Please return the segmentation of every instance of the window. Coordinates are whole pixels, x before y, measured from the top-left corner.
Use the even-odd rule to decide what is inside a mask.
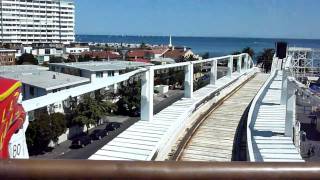
[[[30,95],[33,96],[35,95],[35,88],[31,86],[30,85],[29,92],[30,90]]]
[[[108,71],[108,76],[114,76],[114,71]]]
[[[96,72],[96,77],[98,78],[102,78],[103,76],[103,72]]]

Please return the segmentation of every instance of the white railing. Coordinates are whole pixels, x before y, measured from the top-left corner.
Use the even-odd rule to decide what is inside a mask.
[[[227,77],[231,78],[233,74],[233,60],[236,59],[239,61],[237,69],[238,72],[249,69],[253,67],[253,62],[248,54],[241,54],[239,55],[234,55],[219,57],[196,61],[178,63],[174,64],[163,65],[155,66],[150,66],[145,68],[141,68],[134,71],[107,79],[103,79],[97,80],[88,84],[83,85],[68,89],[62,90],[58,92],[54,93],[50,93],[44,96],[28,100],[21,102],[26,112],[30,112],[40,108],[46,107],[52,104],[63,101],[68,100],[73,97],[77,97],[87,93],[93,92],[97,90],[105,88],[111,85],[123,82],[128,80],[134,76],[142,73],[141,80],[141,120],[149,121],[153,121],[153,104],[154,82],[154,71],[157,70],[172,68],[177,67],[185,67],[185,82],[184,84],[185,98],[193,98],[193,65],[201,63],[212,62],[212,67],[210,73],[211,79],[209,84],[215,85],[217,78],[218,61],[228,59],[228,70]],[[16,140],[10,142],[10,147],[11,147],[17,144],[24,144],[24,156],[18,157],[16,158],[28,158],[28,154],[26,145],[25,140],[24,133],[27,128],[28,124],[28,115],[26,118],[26,122],[23,127],[23,133],[19,133],[12,138]],[[244,64],[242,68],[242,61],[244,57]]]
[[[295,128],[296,116],[296,94],[306,96],[311,99],[316,103],[320,104],[320,97],[310,91],[307,86],[295,79],[296,69],[299,68],[293,55],[295,54],[294,50],[301,51],[301,48],[297,49],[293,49],[291,48],[286,58],[281,60],[274,56],[272,64],[271,73],[270,77],[268,79],[255,97],[252,103],[248,114],[247,133],[247,138],[249,161],[256,161],[254,149],[253,145],[254,145],[252,134],[253,127],[256,119],[259,108],[261,104],[262,100],[275,77],[276,77],[278,73],[282,73],[281,97],[280,104],[286,106],[285,123],[285,127],[284,136],[290,137],[294,140],[293,128]],[[302,66],[307,65],[303,64]]]
[[[252,102],[249,111],[247,121],[247,144],[249,159],[252,162],[256,162],[253,147],[253,141],[251,133],[251,129],[252,130],[256,119],[258,114],[259,108],[261,104],[263,97],[266,95],[267,91],[278,72],[278,70],[273,70],[270,75],[266,82],[264,84],[260,89],[255,97]]]
[[[249,55],[242,53],[244,54],[226,56],[213,58],[202,60],[163,65],[153,66],[137,69],[137,70],[108,79],[97,80],[88,84],[83,85],[72,88],[59,91],[59,92],[47,94],[47,95],[35,98],[21,102],[26,112],[32,111],[62,101],[67,100],[71,97],[75,97],[107,87],[111,85],[126,81],[132,77],[138,74],[143,73],[142,80],[141,103],[141,120],[152,120],[153,112],[153,89],[154,71],[156,70],[172,68],[177,67],[185,67],[185,98],[192,98],[193,90],[193,65],[196,64],[210,62],[213,64],[210,72],[211,80],[210,84],[215,84],[217,77],[217,62],[221,60],[228,60],[228,76],[231,76],[233,72],[233,59],[236,58],[239,60],[245,57],[244,62],[244,67],[237,67],[239,73],[244,69],[247,69],[253,66],[253,62]]]
[[[144,68],[143,68],[124,74],[117,76],[112,77],[114,78],[100,80],[98,79],[91,83],[83,85],[68,89],[62,90],[58,92],[54,93],[50,93],[46,95],[35,98],[21,102],[26,112],[32,111],[52,104],[66,100],[67,100],[71,97],[77,97],[81,95],[95,91],[100,89],[105,88],[111,85],[119,83],[127,80],[133,76],[142,72],[144,72],[148,70]]]
[[[228,70],[227,76],[231,77],[233,72],[233,59],[236,58],[239,62],[242,61],[242,58],[245,57],[244,62],[244,69],[248,69],[248,68],[252,67],[253,63],[251,59],[248,54],[242,53],[244,54],[226,56],[213,58],[202,60],[186,62],[164,65],[154,66],[150,66],[147,71],[145,71],[142,77],[141,101],[141,120],[152,121],[153,119],[153,101],[154,71],[157,70],[172,68],[177,67],[184,67],[185,76],[184,89],[184,98],[193,98],[193,65],[201,63],[213,63],[212,67],[210,71],[210,78],[211,76],[210,84],[215,84],[217,77],[217,67],[218,61],[223,60],[228,60]],[[241,65],[241,67],[237,69],[240,73],[243,69]]]
[[[253,162],[256,161],[255,154],[253,146],[254,145],[254,141],[251,133],[254,127],[255,120],[257,119],[258,112],[263,99],[265,96],[271,84],[274,80],[277,75],[282,71],[282,82],[281,101],[280,99],[281,104],[286,104],[286,105],[293,100],[292,93],[288,95],[287,86],[288,86],[287,81],[288,75],[291,75],[291,65],[292,57],[290,56],[284,59],[278,59],[275,55],[272,62],[271,73],[269,77],[257,94],[252,102],[248,115],[247,128],[247,146],[248,150],[249,160]],[[291,108],[287,108],[286,113],[286,122],[285,135],[288,136],[292,136],[292,119],[294,111],[295,110]],[[291,113],[289,115],[288,111],[289,109]]]

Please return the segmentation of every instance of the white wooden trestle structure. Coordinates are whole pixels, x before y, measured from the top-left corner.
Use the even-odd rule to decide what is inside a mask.
[[[186,147],[183,151],[180,160],[185,161],[222,161],[224,162],[232,160],[232,156],[234,141],[237,129],[243,114],[256,94],[267,78],[269,76],[266,74],[258,73],[254,78],[250,80],[246,83],[230,97],[226,100],[209,115],[202,123],[191,139],[188,143]]]
[[[289,58],[284,59],[283,64],[279,63],[283,60],[273,59],[273,68],[270,76],[253,101],[248,116],[247,139],[249,160],[253,162],[302,162],[304,161],[293,141],[293,131],[295,120],[295,97],[292,89],[287,81],[287,74],[286,70],[281,70],[281,66],[287,67],[291,60],[290,56]]]
[[[175,144],[172,141],[174,136],[181,131],[184,124],[200,104],[207,98],[218,92],[224,91],[222,90],[226,88],[230,91],[230,84],[238,84],[243,82],[255,74],[256,69],[252,67],[253,63],[246,53],[240,55],[222,57],[218,59],[210,59],[184,63],[185,64],[179,63],[186,67],[185,76],[185,98],[182,99],[174,103],[157,114],[153,116],[152,105],[141,104],[145,109],[140,113],[143,113],[142,120],[137,122],[95,153],[88,159],[95,160],[153,160],[158,156],[163,156],[160,151],[168,146]],[[193,64],[203,63],[206,62],[213,62],[213,67],[211,73],[211,79],[210,84],[194,92],[192,87],[193,77]],[[220,59],[227,59],[229,60],[228,65],[228,75],[217,80],[217,61]],[[147,92],[151,90],[149,81],[153,79],[153,73],[146,74],[143,84],[143,91]],[[235,57],[242,61],[245,56],[243,65],[238,67],[236,72],[233,72],[233,58]],[[181,66],[177,64],[173,64],[171,65],[152,67],[152,70]],[[152,93],[150,91],[145,98],[143,102],[152,102]]]

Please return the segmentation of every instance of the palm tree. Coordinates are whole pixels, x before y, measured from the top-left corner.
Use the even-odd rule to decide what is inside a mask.
[[[242,52],[242,53],[246,53],[250,55],[252,59],[254,57],[255,53],[253,49],[249,47],[247,47],[243,49]]]
[[[270,48],[268,49],[264,49],[264,51],[259,54],[257,58],[257,64],[261,64],[261,65],[265,72],[269,72],[271,70],[272,60],[275,53],[275,49]]]

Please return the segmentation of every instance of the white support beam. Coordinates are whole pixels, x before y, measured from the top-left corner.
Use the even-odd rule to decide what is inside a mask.
[[[118,85],[116,82],[113,86],[113,90],[115,94],[116,93],[118,92]],[[119,75],[119,71],[115,71],[114,74],[114,76],[118,76]]]
[[[292,83],[288,82],[287,85],[287,95],[286,102],[287,100],[286,107],[285,125],[285,136],[290,137],[294,136],[293,135],[293,125],[295,114],[294,116],[295,110],[294,111],[295,105],[295,91],[294,86]]]
[[[154,85],[154,69],[151,67],[149,67],[149,69],[143,73],[141,80],[141,120],[150,121],[154,120],[153,119],[153,103]]]
[[[193,65],[190,61],[190,64],[186,65],[185,68],[185,72],[184,89],[184,97],[187,98],[192,98],[193,96]]]
[[[242,55],[238,57],[237,68],[237,72],[241,73],[242,71],[242,60],[243,56]]]
[[[213,60],[215,61],[212,61],[212,65],[210,71],[210,84],[215,85],[215,84],[217,80],[217,60]]]
[[[249,54],[247,54],[245,55],[244,64],[244,69],[246,72],[249,68]]]
[[[227,76],[230,77],[232,76],[233,68],[233,56],[231,55],[228,60],[228,65]]]
[[[287,102],[287,92],[288,94],[287,89],[288,81],[287,76],[288,78],[287,73],[287,72],[285,69],[281,72],[283,72],[282,77],[282,84],[281,95],[281,99],[280,103],[283,105],[285,105]]]

